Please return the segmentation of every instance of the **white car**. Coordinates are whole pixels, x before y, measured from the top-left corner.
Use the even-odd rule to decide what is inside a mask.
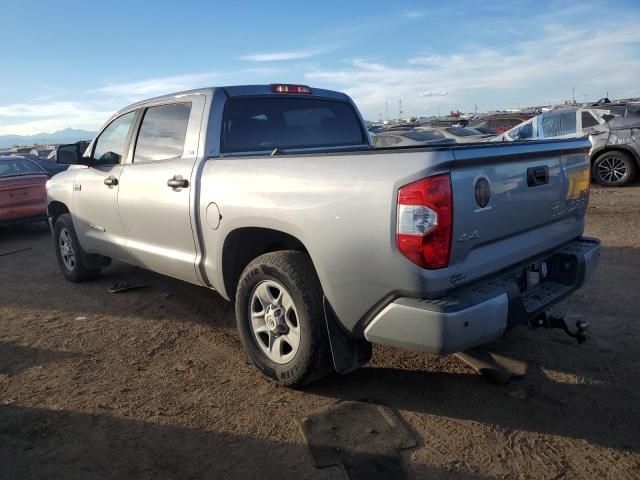
[[[540,114],[503,133],[489,140],[491,142],[529,140],[556,138],[577,138],[589,135],[612,118],[610,111],[605,109],[571,107],[558,109]]]

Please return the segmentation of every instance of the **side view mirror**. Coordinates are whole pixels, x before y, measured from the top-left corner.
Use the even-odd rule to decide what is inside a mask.
[[[78,144],[67,144],[58,146],[57,153],[57,162],[61,164],[74,165],[83,164],[82,159],[82,155]]]

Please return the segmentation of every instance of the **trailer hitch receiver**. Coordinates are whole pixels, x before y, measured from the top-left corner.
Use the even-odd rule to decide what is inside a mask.
[[[576,339],[579,344],[584,344],[587,340],[587,330],[589,326],[589,323],[582,319],[578,319],[575,323],[575,327],[571,327],[568,320],[563,317],[557,317],[546,312],[543,313],[535,319],[529,322],[529,327],[535,329],[540,327],[549,328],[558,328],[563,330],[570,336]]]

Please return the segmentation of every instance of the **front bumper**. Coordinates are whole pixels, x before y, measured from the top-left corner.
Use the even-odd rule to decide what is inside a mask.
[[[582,286],[597,267],[600,251],[600,240],[582,237],[545,254],[533,258],[506,271],[455,290],[445,297],[434,300],[417,299],[405,297],[396,299],[377,314],[365,329],[365,338],[370,342],[413,350],[437,353],[449,353],[461,351],[496,339],[513,326],[524,324],[537,317],[552,305],[563,299]],[[529,275],[543,264],[547,275],[540,275],[540,282],[533,286],[527,286]]]

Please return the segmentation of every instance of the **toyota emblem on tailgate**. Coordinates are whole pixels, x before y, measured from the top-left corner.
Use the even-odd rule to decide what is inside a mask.
[[[475,188],[475,200],[477,204],[480,208],[485,208],[489,203],[492,193],[491,184],[488,178],[484,176],[479,176],[475,181],[474,190]]]

